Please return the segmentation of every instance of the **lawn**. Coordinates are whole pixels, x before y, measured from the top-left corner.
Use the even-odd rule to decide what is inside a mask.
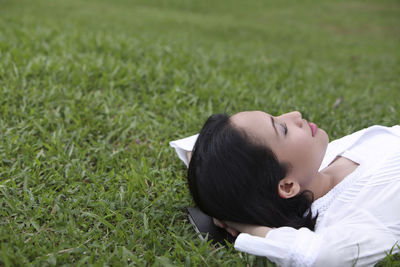
[[[266,259],[238,252],[231,248],[214,247],[199,240],[187,219],[185,207],[193,204],[187,189],[184,166],[167,143],[171,140],[195,134],[209,115],[218,112],[234,113],[239,111],[260,109],[275,114],[299,109],[306,119],[316,122],[329,133],[331,140],[374,124],[389,125],[400,124],[400,4],[397,0],[387,1],[341,0],[337,1],[239,0],[203,1],[183,0],[68,0],[0,0],[0,266],[93,265],[107,266],[136,265],[174,266],[209,265],[262,266],[270,264]],[[400,264],[398,256],[391,256],[381,265]]]

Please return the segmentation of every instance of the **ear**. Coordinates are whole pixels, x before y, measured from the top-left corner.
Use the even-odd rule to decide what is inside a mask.
[[[294,179],[290,177],[286,177],[281,180],[280,181],[278,185],[278,193],[280,197],[286,199],[296,196],[300,191],[300,186],[298,182]]]

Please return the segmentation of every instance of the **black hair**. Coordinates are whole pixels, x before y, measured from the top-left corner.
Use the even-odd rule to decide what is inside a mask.
[[[202,211],[212,217],[222,220],[272,227],[290,226],[295,228],[306,227],[314,231],[316,217],[312,217],[311,206],[313,199],[312,191],[304,191],[293,197],[285,199],[280,197],[278,193],[278,182],[285,177],[289,169],[288,165],[279,162],[271,149],[264,145],[259,144],[254,138],[250,138],[245,132],[233,126],[228,115],[224,114],[216,114],[209,117],[201,130],[193,150],[188,171],[188,183],[191,194],[195,202]]]

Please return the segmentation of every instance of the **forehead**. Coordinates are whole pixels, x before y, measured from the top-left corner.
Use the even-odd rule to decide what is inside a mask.
[[[261,140],[266,141],[262,139],[264,139],[265,135],[268,131],[268,126],[270,122],[270,117],[267,113],[260,111],[247,111],[241,112],[236,114],[231,117],[231,121],[234,126],[245,131],[249,135],[261,141]]]
[[[236,126],[241,127],[250,127],[254,125],[254,123],[259,123],[266,120],[268,118],[268,114],[264,112],[260,111],[243,111],[245,112],[240,112],[232,116],[231,119],[232,123]]]

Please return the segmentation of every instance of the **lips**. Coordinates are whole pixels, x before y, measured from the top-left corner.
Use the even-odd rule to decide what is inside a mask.
[[[317,130],[318,130],[318,126],[315,124],[311,122],[308,122],[309,126],[310,127],[312,132],[312,136],[314,137]]]

